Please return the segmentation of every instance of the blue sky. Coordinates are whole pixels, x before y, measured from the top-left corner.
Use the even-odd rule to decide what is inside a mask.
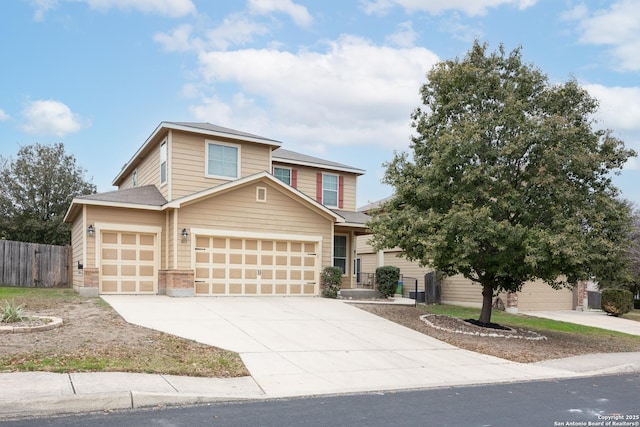
[[[10,0],[1,4],[0,46],[3,60],[0,69],[0,155],[13,158],[22,144],[63,142],[101,191],[110,191],[113,178],[161,121],[205,121],[283,141],[284,148],[340,162],[368,171],[359,181],[358,206],[390,195],[391,189],[380,183],[386,161],[392,160],[394,150],[408,150],[410,140],[410,114],[420,103],[418,92],[428,70],[438,61],[463,56],[477,38],[495,50],[501,42],[509,51],[522,45],[524,60],[540,68],[554,83],[576,78],[601,104],[597,126],[610,129],[630,147],[640,151],[640,2],[636,0],[599,1],[547,0],[236,0]],[[640,162],[633,158],[614,180],[626,198],[640,206]]]

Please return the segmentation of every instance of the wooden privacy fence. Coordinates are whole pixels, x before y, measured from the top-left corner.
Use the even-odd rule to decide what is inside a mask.
[[[24,287],[70,287],[72,278],[71,265],[71,246],[59,246],[31,243],[0,240],[0,285],[6,285]]]

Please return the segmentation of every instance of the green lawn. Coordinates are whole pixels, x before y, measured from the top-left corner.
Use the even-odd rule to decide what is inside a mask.
[[[491,321],[503,325],[523,329],[529,329],[541,332],[549,331],[562,332],[597,337],[615,336],[640,338],[631,335],[609,330],[547,319],[534,317],[521,314],[511,314],[498,310],[493,310]],[[463,319],[478,319],[480,314],[480,309],[448,305],[429,305],[423,306],[426,311],[436,314],[440,314]],[[631,315],[640,317],[640,312],[636,311]]]

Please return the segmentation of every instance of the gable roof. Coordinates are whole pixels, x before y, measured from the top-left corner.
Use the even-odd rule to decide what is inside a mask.
[[[280,148],[278,148],[272,152],[272,159],[277,162],[291,164],[315,167],[325,169],[331,169],[341,171],[354,173],[358,175],[363,175],[366,171],[354,167],[339,163],[330,161],[307,155]]]
[[[294,195],[300,200],[327,216],[332,218],[339,223],[345,222],[344,218],[332,210],[326,207],[304,193],[284,183],[266,171],[262,171],[255,174],[231,181],[225,183],[172,201],[163,206],[163,208],[179,208],[187,204],[193,203],[205,198],[224,193],[256,181],[263,180],[267,180],[276,187],[280,188],[284,191]]]
[[[112,182],[112,185],[118,186],[120,182],[137,164],[136,160],[143,158],[146,153],[163,137],[168,130],[178,130],[188,132],[193,132],[210,136],[232,139],[242,141],[247,141],[267,145],[274,147],[279,147],[282,143],[279,141],[253,134],[215,125],[205,122],[170,122],[162,121],[156,128],[124,166]]]
[[[214,136],[223,136],[229,138],[246,140],[278,146],[282,144],[280,141],[241,131],[216,125],[206,122],[162,122],[169,128],[208,134]]]

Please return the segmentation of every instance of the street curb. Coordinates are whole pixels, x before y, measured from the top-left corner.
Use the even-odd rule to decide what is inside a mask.
[[[57,415],[125,409],[132,409],[132,398],[130,392],[119,392],[117,393],[83,394],[84,395],[70,395],[50,397],[42,397],[33,399],[16,401],[17,400],[0,400],[0,419],[11,418],[17,418],[50,415]]]
[[[72,414],[146,408],[151,407],[162,407],[220,402],[242,401],[260,399],[265,397],[256,396],[246,397],[230,397],[217,395],[152,393],[144,392],[129,391],[125,392],[102,393],[60,396],[52,397],[44,397],[21,401],[0,400],[0,420],[42,416],[60,416]]]

